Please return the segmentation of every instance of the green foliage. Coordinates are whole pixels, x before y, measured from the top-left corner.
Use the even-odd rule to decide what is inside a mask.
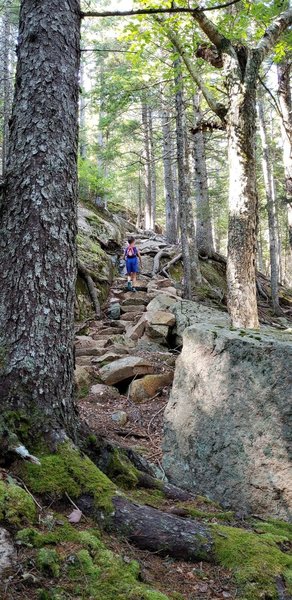
[[[79,188],[79,196],[82,201],[89,201],[93,202],[97,196],[103,197],[109,193],[109,182],[99,171],[97,164],[94,164],[94,161],[89,159],[84,158],[80,158],[78,164]]]

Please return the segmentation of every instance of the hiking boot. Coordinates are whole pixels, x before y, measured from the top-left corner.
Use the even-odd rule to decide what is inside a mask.
[[[128,291],[132,291],[132,283],[129,281],[128,280],[127,287]]]
[[[132,287],[132,290],[130,291],[135,292],[137,291],[135,287]]]

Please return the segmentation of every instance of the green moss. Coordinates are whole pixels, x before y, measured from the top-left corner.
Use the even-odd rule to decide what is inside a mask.
[[[109,478],[113,480],[121,487],[126,489],[135,487],[138,483],[139,479],[139,473],[122,450],[115,449],[111,454],[110,462],[107,467],[107,471]]]
[[[264,597],[273,600],[278,598],[275,580],[277,576],[283,576],[288,588],[288,593],[292,593],[291,580],[292,556],[287,553],[282,552],[278,545],[280,541],[283,541],[283,535],[280,536],[270,533],[260,535],[241,529],[233,528],[225,526],[211,525],[215,537],[216,555],[219,562],[224,566],[232,570],[240,587],[243,600],[259,600]]]
[[[93,463],[87,456],[81,454],[79,450],[75,448],[69,443],[65,443],[59,446],[58,451],[54,454],[39,456],[41,462],[41,466],[30,463],[23,464],[22,469],[22,475],[29,489],[34,493],[46,493],[56,497],[61,497],[65,495],[65,492],[71,496],[76,498],[83,493],[88,493],[92,495],[95,501],[95,505],[109,513],[112,509],[111,497],[115,494],[116,489],[114,485]]]
[[[87,384],[83,384],[79,386],[78,391],[78,395],[77,393],[78,399],[86,398],[85,397],[89,395],[90,386]]]
[[[218,288],[223,292],[226,293],[227,289],[226,275],[224,266],[218,263],[211,261],[200,261],[200,267],[202,275],[208,282],[212,286]]]
[[[127,495],[130,499],[143,505],[147,505],[151,506],[155,508],[162,508],[166,504],[166,500],[165,496],[161,490],[156,489],[150,490],[152,489],[134,489]]]
[[[196,518],[204,519],[208,521],[214,519],[222,521],[230,522],[234,520],[234,512],[230,511],[218,511],[210,512],[194,507],[187,506],[181,503],[180,506],[186,509],[188,513],[191,517]]]
[[[18,533],[18,541],[36,548],[41,548],[36,556],[36,562],[41,571],[46,571],[54,578],[62,575],[62,590],[56,586],[61,582],[50,580],[50,590],[43,589],[39,590],[40,598],[54,600],[59,596],[49,595],[55,591],[64,595],[59,598],[72,598],[79,597],[83,600],[94,598],[99,598],[103,600],[168,600],[165,595],[150,589],[146,585],[139,582],[140,567],[136,561],[125,561],[108,550],[101,540],[97,531],[93,529],[81,532],[68,523],[61,527],[55,526],[53,531],[43,533],[35,529],[27,529]],[[55,545],[54,550],[49,546]]]
[[[60,568],[59,559],[58,553],[53,549],[47,548],[41,548],[38,553],[36,559],[36,563],[39,569],[45,573],[54,577],[58,577],[60,572]]]
[[[183,277],[183,267],[181,262],[178,262],[169,269],[169,273],[172,279],[173,279],[178,283],[180,283],[182,281]]]
[[[30,495],[26,491],[16,484],[0,481],[0,521],[3,520],[7,521],[11,524],[17,526],[23,525],[25,523],[34,523],[36,516],[36,511],[34,502]]]

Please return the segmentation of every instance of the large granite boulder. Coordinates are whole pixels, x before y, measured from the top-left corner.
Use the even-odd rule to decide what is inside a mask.
[[[176,363],[174,382],[170,399],[165,412],[164,451],[164,469],[171,482],[207,496],[229,507],[259,514],[285,518],[291,517],[292,503],[292,474],[289,462],[291,458],[292,424],[291,404],[292,394],[292,349],[291,334],[264,329],[259,332],[245,331],[232,331],[217,324],[199,323],[186,329],[183,335],[183,351]]]
[[[229,317],[226,311],[212,308],[197,302],[186,300],[180,300],[174,303],[173,303],[170,309],[173,313],[175,315],[176,323],[173,333],[176,337],[176,345],[182,345],[182,334],[186,328],[197,323],[204,323],[208,322],[220,325],[228,328],[230,323]]]

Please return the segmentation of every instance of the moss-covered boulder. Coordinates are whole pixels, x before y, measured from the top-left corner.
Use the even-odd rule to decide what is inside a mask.
[[[25,524],[34,523],[36,516],[36,511],[34,502],[31,496],[21,487],[15,483],[10,483],[0,480],[0,522],[3,521],[15,526],[20,526]]]
[[[79,206],[78,211],[78,234],[77,238],[78,248],[78,259],[85,268],[92,279],[98,291],[99,299],[101,303],[106,299],[109,291],[109,287],[113,278],[115,266],[120,250],[125,231],[125,225],[124,220],[100,208],[90,205],[91,207]],[[77,281],[77,292],[76,317],[80,320],[92,314],[92,306],[86,283],[83,278],[79,275]]]

